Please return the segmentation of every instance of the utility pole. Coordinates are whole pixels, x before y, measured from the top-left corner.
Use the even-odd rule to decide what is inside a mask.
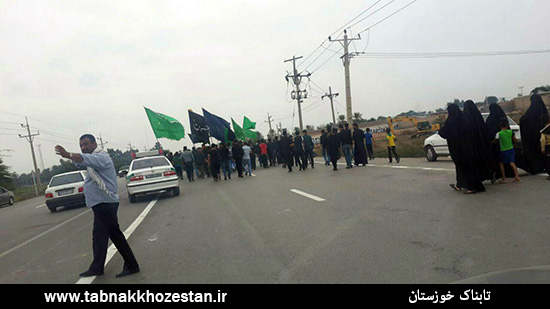
[[[268,120],[264,122],[267,122],[269,125],[269,130],[270,128],[269,132],[272,133],[272,127],[271,122],[273,117],[268,114],[270,113],[267,113],[268,119]]]
[[[353,115],[352,110],[350,78],[350,71],[349,66],[352,55],[349,53],[348,49],[350,42],[356,40],[361,40],[360,36],[357,38],[348,38],[346,29],[344,32],[344,39],[337,39],[333,40],[329,37],[330,42],[336,41],[340,43],[344,48],[344,55],[340,58],[342,58],[345,71],[346,108],[347,122],[352,124],[352,119]]]
[[[303,125],[301,107],[301,103],[303,102],[302,98],[307,98],[307,91],[305,90],[301,91],[299,86],[301,82],[302,77],[310,77],[311,73],[304,75],[298,73],[296,67],[296,60],[303,58],[302,56],[298,57],[293,56],[293,58],[285,60],[284,63],[291,61],[293,62],[293,74],[290,74],[287,70],[287,74],[285,77],[288,83],[290,77],[296,87],[296,91],[292,91],[292,99],[296,99],[298,104],[299,122],[301,132],[303,129]]]
[[[38,144],[38,149],[40,157],[41,163],[41,168],[43,172],[45,168],[44,167],[43,157],[42,155],[41,148],[41,144]]]
[[[19,138],[24,138],[28,141],[30,145],[33,162],[35,175],[37,175],[37,179],[38,187],[41,187],[40,174],[40,172],[37,166],[36,158],[33,145],[33,137],[39,135],[39,131],[35,134],[31,134],[30,130],[30,126],[29,126],[27,117],[25,117],[26,121],[26,125],[21,124],[22,127],[27,128],[28,135],[23,135],[19,134]],[[38,192],[38,191],[36,188],[36,192]]]
[[[331,88],[329,85],[329,93],[322,96],[321,98],[328,97],[330,98],[331,105],[332,117],[333,121],[333,125],[336,125],[336,121],[335,116],[333,104],[333,98],[338,96],[339,94],[340,93],[335,93],[333,94],[331,90]]]
[[[100,140],[101,148],[104,149],[105,149],[104,146],[105,143],[106,144],[109,142],[107,141],[106,140],[104,144],[101,134],[100,133],[100,137],[98,139]]]
[[[517,87],[521,90],[520,96],[523,96],[523,90],[524,86],[519,86],[521,87]]]

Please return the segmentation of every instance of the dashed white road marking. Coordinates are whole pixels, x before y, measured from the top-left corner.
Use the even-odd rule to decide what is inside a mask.
[[[321,198],[311,194],[295,189],[291,189],[290,191],[303,196],[311,199],[317,201],[322,202],[320,201],[325,201],[325,199]]]

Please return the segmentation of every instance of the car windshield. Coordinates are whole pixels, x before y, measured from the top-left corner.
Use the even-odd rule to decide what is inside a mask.
[[[154,158],[150,158],[144,159],[138,161],[134,161],[132,164],[132,170],[155,167],[164,166],[169,166],[170,164],[168,160],[166,158],[162,157],[158,157]]]
[[[512,119],[508,116],[507,116],[509,124],[510,125],[517,125],[513,119]],[[486,122],[487,118],[488,118],[489,114],[482,114],[482,116],[485,122]]]
[[[72,173],[74,174],[70,174],[58,176],[54,176],[51,181],[49,186],[51,187],[63,185],[73,183],[80,182],[84,180],[81,174],[82,173]]]

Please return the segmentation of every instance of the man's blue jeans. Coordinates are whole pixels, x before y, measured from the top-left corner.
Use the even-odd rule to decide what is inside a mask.
[[[351,144],[345,144],[341,146],[345,157],[346,162],[348,167],[352,167],[352,157],[351,148]]]

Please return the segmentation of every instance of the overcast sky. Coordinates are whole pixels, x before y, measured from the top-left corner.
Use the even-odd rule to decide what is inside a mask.
[[[155,139],[142,106],[178,118],[189,133],[188,109],[201,113],[203,108],[228,120],[232,117],[240,124],[244,115],[257,122],[260,132],[267,134],[267,112],[286,128],[298,127],[298,115],[293,113],[296,103],[290,99],[291,86],[283,78],[293,65],[283,61],[295,55],[307,57],[333,33],[372,5],[378,3],[352,23],[349,32],[354,36],[408,4],[413,0],[315,1],[258,0],[252,1],[223,0],[179,1],[19,1],[3,0],[0,4],[0,148],[14,150],[0,152],[13,172],[26,173],[33,169],[29,143],[17,135],[25,133],[20,125],[27,115],[33,133],[41,131],[35,140],[38,165],[42,166],[37,144],[41,145],[42,158],[46,168],[59,162],[53,151],[55,144],[63,144],[69,151],[78,152],[78,137],[85,133],[101,135],[109,148],[127,149],[129,143],[141,150],[153,146]],[[353,58],[351,62],[351,87],[353,111],[362,113],[364,118],[391,115],[410,110],[435,110],[455,98],[479,101],[490,95],[509,98],[516,96],[523,85],[525,93],[540,85],[550,84],[550,53],[539,54],[462,58],[396,59]],[[418,0],[407,8],[361,34],[361,39],[350,46],[350,51],[415,53],[430,52],[482,52],[550,49],[550,0],[464,0],[460,1]],[[319,101],[322,92],[330,87],[340,94],[334,107],[339,114],[345,114],[344,71],[338,50],[342,47],[337,43],[326,42],[306,62],[298,62],[298,69],[313,72],[310,84],[305,78],[302,82],[312,97],[304,101],[304,124],[317,126],[331,121],[329,100]],[[161,139],[163,146],[172,150],[191,145],[189,140],[174,142]],[[357,24],[352,24],[387,4],[384,8]],[[342,36],[341,30],[332,37]]]

